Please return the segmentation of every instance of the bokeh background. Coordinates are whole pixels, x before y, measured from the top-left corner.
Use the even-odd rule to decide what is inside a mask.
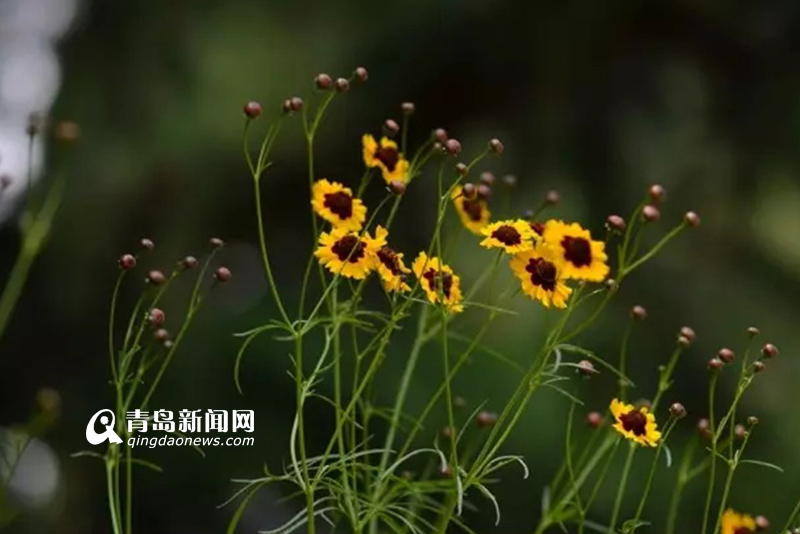
[[[308,96],[317,72],[348,76],[357,65],[369,68],[370,79],[334,102],[318,142],[318,174],[355,185],[363,171],[359,136],[398,116],[401,101],[416,103],[410,140],[419,144],[434,127],[444,126],[474,155],[494,135],[506,142],[505,156],[487,160],[481,169],[519,177],[515,190],[495,192],[495,212],[514,215],[538,204],[549,189],[560,190],[563,201],[552,213],[579,220],[599,233],[608,213],[628,214],[651,183],[663,183],[669,195],[653,238],[693,209],[702,214],[703,226],[684,235],[628,281],[602,321],[580,342],[613,359],[632,304],[646,305],[650,316],[632,335],[631,363],[639,397],[649,397],[680,325],[694,326],[699,340],[684,357],[670,399],[680,399],[691,413],[674,453],[706,410],[706,361],[721,345],[743,351],[746,327],[755,325],[783,351],[749,393],[741,413],[762,419],[749,455],[784,466],[785,474],[750,466],[741,468],[731,504],[782,523],[800,493],[800,398],[796,395],[800,366],[794,350],[800,342],[800,191],[798,149],[800,118],[800,4],[789,1],[748,2],[528,1],[342,2],[1,0],[0,115],[3,155],[0,171],[19,180],[24,173],[25,119],[32,111],[79,122],[83,135],[67,157],[56,157],[43,145],[37,165],[46,181],[57,168],[68,173],[69,187],[49,245],[36,263],[21,302],[0,347],[0,426],[25,421],[40,387],[55,387],[62,399],[61,417],[14,482],[25,512],[11,527],[12,532],[109,533],[102,466],[94,460],[69,458],[86,447],[84,429],[89,416],[110,403],[105,334],[108,305],[117,270],[116,259],[145,235],[158,245],[146,264],[166,268],[185,254],[202,254],[212,234],[229,243],[221,259],[235,272],[231,284],[214,294],[167,376],[153,406],[169,409],[243,408],[256,410],[256,447],[208,449],[206,459],[187,449],[153,449],[143,455],[165,467],[163,475],[142,470],[136,482],[136,526],[140,532],[222,532],[233,510],[217,508],[236,488],[229,479],[259,476],[264,462],[277,470],[287,458],[288,433],[294,408],[286,345],[258,342],[244,363],[244,396],[237,395],[232,378],[237,333],[274,315],[258,263],[251,187],[241,153],[242,103],[257,98],[267,110],[258,125],[265,128],[286,96]],[[510,468],[498,492],[504,513],[502,526],[494,529],[491,505],[475,497],[481,511],[469,514],[477,532],[531,532],[537,518],[542,488],[560,459],[567,402],[556,394],[540,393],[505,449],[525,455],[533,474],[526,482]],[[291,303],[311,244],[303,148],[299,120],[289,120],[264,187],[269,239],[279,281]],[[521,363],[531,353],[549,318],[533,303],[516,299],[520,316],[497,322],[486,344]],[[473,407],[484,401],[497,410],[515,385],[515,372],[483,354],[474,358],[455,386]],[[424,247],[432,227],[433,180],[421,178],[408,194],[392,242],[410,252]],[[242,533],[273,527],[295,510],[277,488],[261,493],[243,520]],[[469,284],[492,256],[463,236],[450,259]],[[3,199],[0,271],[6,277],[19,243],[12,195]],[[418,408],[439,379],[439,352],[431,348],[415,381],[409,406]],[[389,403],[410,341],[401,332],[381,376],[380,398]],[[661,472],[648,510],[659,531],[675,470]],[[687,489],[678,531],[697,527],[702,507],[702,483]],[[606,375],[589,387],[586,409],[604,410],[615,385]],[[311,441],[319,446],[331,428],[327,411],[315,408],[311,413]],[[648,464],[643,453],[629,494],[636,496]],[[130,307],[140,287],[133,281],[121,298]],[[466,331],[483,317],[476,311],[460,320]],[[612,497],[602,497],[596,520],[603,522]],[[167,301],[167,314],[180,315],[183,302]],[[731,396],[731,379],[720,394]]]

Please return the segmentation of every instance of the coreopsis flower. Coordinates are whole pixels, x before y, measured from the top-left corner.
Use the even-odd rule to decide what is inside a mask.
[[[405,282],[406,274],[411,272],[404,263],[403,258],[403,254],[397,252],[386,244],[386,239],[388,236],[388,231],[379,225],[375,232],[375,239],[383,244],[377,251],[377,270],[386,291],[394,291],[403,292],[410,291],[410,286]]]
[[[399,151],[397,143],[386,137],[381,138],[380,143],[371,135],[366,134],[362,137],[363,153],[364,162],[367,167],[377,167],[381,169],[383,177],[387,184],[393,181],[407,182],[408,178],[409,163]]]
[[[532,249],[516,254],[509,263],[514,274],[521,280],[523,292],[533,299],[539,301],[546,307],[554,306],[558,308],[566,308],[567,300],[572,291],[566,284],[566,279],[563,272],[563,264],[559,262],[557,254],[550,246],[543,242],[535,245]]]
[[[442,263],[438,257],[429,258],[425,252],[421,252],[412,264],[412,269],[431,303],[440,302],[440,295],[444,304],[450,312],[457,313],[463,311],[462,303],[463,298],[460,286],[460,279],[448,265]]]
[[[744,514],[740,514],[731,509],[727,509],[724,513],[722,519],[722,527],[721,534],[747,534],[755,532],[757,530],[755,521],[751,516]]]
[[[489,222],[491,213],[488,208],[488,204],[487,200],[479,195],[474,195],[470,198],[464,194],[462,186],[456,186],[453,190],[451,194],[457,213],[463,225],[474,234],[480,235],[483,229]]]
[[[490,224],[484,227],[480,232],[487,237],[480,243],[482,247],[491,248],[501,248],[507,253],[514,254],[533,249],[535,234],[527,221],[519,220],[507,220]]]
[[[351,232],[342,227],[333,229],[329,232],[324,232],[320,235],[318,248],[314,253],[320,263],[333,273],[347,278],[362,279],[377,267],[377,252],[385,242],[372,238],[367,234],[361,235],[356,232]]]
[[[322,179],[313,183],[311,204],[315,213],[335,227],[340,227],[350,231],[359,231],[365,221],[367,210],[362,201],[354,196],[350,188],[345,187],[339,183]]]
[[[590,232],[576,223],[569,224],[556,220],[550,220],[545,225],[543,237],[545,241],[552,245],[564,263],[565,277],[574,279],[598,282],[603,280],[608,274],[610,269],[607,263],[607,256],[604,250],[605,242],[592,240]]]
[[[610,409],[615,419],[614,428],[626,438],[642,445],[646,446],[655,447],[658,443],[661,437],[661,432],[657,430],[657,425],[654,414],[650,413],[647,407],[636,408],[632,405],[626,404],[617,399],[613,399],[610,406]]]

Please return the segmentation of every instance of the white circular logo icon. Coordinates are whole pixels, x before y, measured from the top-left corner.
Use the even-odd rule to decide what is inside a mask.
[[[114,430],[115,422],[115,415],[110,409],[102,409],[93,415],[86,428],[86,438],[89,443],[93,445],[97,445],[107,440],[111,443],[120,443],[123,441]],[[101,425],[105,427],[105,432],[99,433],[95,432],[94,426],[99,416]],[[106,415],[100,415],[107,411],[110,416]]]

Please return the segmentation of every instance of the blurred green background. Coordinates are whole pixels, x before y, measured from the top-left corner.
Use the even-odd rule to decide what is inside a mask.
[[[706,412],[706,362],[722,345],[743,351],[746,327],[755,325],[783,351],[753,387],[740,413],[762,419],[748,455],[784,466],[785,474],[750,466],[741,468],[731,502],[735,508],[765,515],[780,525],[800,494],[800,399],[796,394],[800,366],[793,352],[800,339],[800,191],[798,149],[800,118],[800,4],[793,2],[600,1],[269,2],[253,0],[205,2],[145,0],[82,3],[71,31],[56,45],[64,75],[51,117],[78,121],[83,134],[68,159],[53,159],[47,168],[67,168],[70,186],[50,244],[39,260],[0,348],[0,425],[25,421],[40,387],[54,387],[62,396],[62,418],[45,440],[58,460],[58,488],[53,499],[19,518],[11,532],[109,533],[102,464],[68,455],[85,448],[84,429],[89,416],[110,404],[105,329],[117,258],[145,235],[156,241],[156,252],[144,264],[165,268],[186,254],[202,254],[212,234],[228,242],[221,260],[235,272],[230,285],[215,293],[169,371],[153,406],[166,409],[235,408],[256,410],[256,447],[208,449],[206,459],[187,449],[156,448],[143,456],[165,467],[163,475],[142,470],[137,478],[136,525],[139,532],[222,532],[233,509],[216,509],[236,488],[229,479],[259,476],[264,462],[277,470],[288,459],[287,438],[294,408],[286,345],[262,339],[244,361],[244,397],[236,393],[231,373],[238,341],[230,334],[248,329],[275,315],[258,264],[251,186],[241,152],[242,104],[249,99],[261,100],[266,110],[259,129],[277,116],[283,98],[308,95],[318,71],[345,77],[362,64],[371,78],[334,102],[318,141],[318,175],[356,185],[361,175],[360,136],[378,132],[385,118],[399,119],[401,101],[416,103],[410,140],[417,144],[439,125],[463,142],[466,154],[478,153],[494,135],[507,145],[503,158],[488,158],[479,170],[516,174],[520,182],[514,192],[496,190],[494,213],[514,215],[538,204],[549,189],[561,191],[563,201],[552,214],[578,220],[599,234],[608,213],[628,214],[651,183],[663,183],[669,195],[653,239],[693,208],[702,215],[702,227],[687,233],[628,281],[602,321],[580,341],[601,355],[614,359],[631,305],[646,305],[650,315],[632,337],[631,364],[640,397],[652,396],[659,366],[669,356],[678,327],[692,325],[699,341],[687,352],[668,400],[681,400],[690,412],[672,454]],[[473,496],[481,511],[467,513],[476,531],[530,533],[537,519],[542,489],[562,455],[566,399],[540,392],[504,450],[525,455],[533,475],[527,480],[509,468],[498,491],[504,522],[496,529],[491,504]],[[299,119],[289,120],[264,187],[268,237],[279,281],[291,303],[311,246],[306,177]],[[519,297],[512,305],[523,314],[497,322],[486,344],[521,363],[532,353],[551,315]],[[498,411],[515,385],[515,372],[483,354],[473,359],[454,387],[474,407],[483,402]],[[428,175],[412,186],[391,241],[410,256],[425,246],[432,227],[434,182]],[[293,513],[296,503],[277,503],[281,488],[263,491],[244,517],[242,533],[274,527]],[[450,260],[468,287],[492,256],[463,235]],[[419,409],[440,379],[439,350],[430,346],[414,384],[410,406]],[[380,399],[390,402],[409,342],[409,330],[399,335],[381,376]],[[648,510],[660,531],[675,470],[661,472]],[[692,484],[686,494],[678,531],[698,527],[703,484]],[[0,232],[0,273],[7,274],[19,243],[15,223],[8,219]],[[592,382],[586,408],[604,411],[615,387],[610,375]],[[319,446],[332,428],[328,410],[313,408],[310,415],[311,441]],[[629,494],[636,497],[649,464],[643,453]],[[167,301],[168,325],[182,313],[182,300]],[[484,317],[476,310],[458,321],[465,332]],[[121,299],[130,307],[142,285],[128,284]],[[600,509],[609,510],[611,496],[601,496]],[[428,444],[436,429],[433,425],[420,443]],[[730,375],[721,394],[731,396]]]

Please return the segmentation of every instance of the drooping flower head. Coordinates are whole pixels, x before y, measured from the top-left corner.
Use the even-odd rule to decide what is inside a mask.
[[[383,227],[377,226],[375,233],[375,239],[384,243],[376,253],[377,259],[377,269],[386,291],[394,291],[403,292],[410,291],[410,286],[405,282],[406,274],[411,272],[404,263],[403,258],[403,254],[397,252],[386,244],[386,239],[389,233]]]
[[[460,279],[448,265],[444,264],[436,257],[429,258],[425,252],[421,252],[413,263],[412,268],[428,298],[429,302],[438,303],[441,295],[442,301],[450,312],[457,313],[463,311],[462,303],[463,298],[460,287]]]
[[[463,194],[463,188],[457,185],[453,190],[451,194],[457,213],[463,225],[474,234],[481,235],[481,231],[489,222],[491,213],[490,213],[487,200],[479,195],[475,195],[474,198],[469,198]]]
[[[529,224],[525,221],[521,220],[507,220],[490,224],[484,227],[481,231],[482,235],[486,236],[484,240],[480,243],[482,247],[491,248],[502,248],[506,253],[513,254],[529,250],[533,248],[535,235]]]
[[[359,231],[365,221],[367,210],[362,201],[354,197],[350,188],[345,187],[339,183],[322,179],[315,182],[312,188],[312,197],[311,204],[316,214],[336,227],[340,227],[352,231]]]
[[[576,223],[569,224],[556,220],[550,220],[545,225],[543,237],[558,253],[564,263],[565,276],[574,279],[598,282],[603,280],[608,274],[607,256],[604,250],[605,242],[592,240],[590,232]]]
[[[407,182],[408,178],[409,163],[399,151],[397,143],[386,137],[381,138],[380,143],[371,135],[366,134],[362,137],[363,153],[363,158],[366,166],[371,168],[376,167],[381,169],[383,177],[387,184],[393,181]]]
[[[724,513],[722,519],[722,527],[721,534],[749,534],[757,531],[755,520],[751,516],[744,514],[740,514],[731,509],[727,509]]]
[[[377,267],[377,252],[384,245],[385,241],[371,238],[368,234],[360,235],[356,232],[350,232],[341,227],[334,229],[330,232],[324,232],[320,235],[318,247],[314,254],[318,258],[320,263],[333,273],[347,278],[362,279]]]
[[[538,300],[546,307],[554,306],[558,308],[565,308],[572,289],[567,286],[563,271],[563,264],[559,262],[557,255],[550,246],[542,242],[535,245],[532,249],[516,254],[510,262],[510,266],[515,275],[521,280],[523,292],[533,299]]]
[[[661,432],[657,430],[657,426],[654,415],[650,413],[647,407],[636,408],[632,405],[626,404],[617,399],[613,399],[610,406],[610,409],[615,419],[614,428],[626,438],[642,445],[646,446],[655,447],[658,443],[661,437]]]

